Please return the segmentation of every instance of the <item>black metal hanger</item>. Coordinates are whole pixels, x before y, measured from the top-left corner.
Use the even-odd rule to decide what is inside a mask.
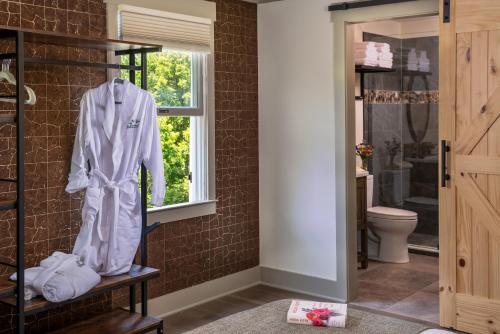
[[[118,77],[114,79],[114,84],[119,84],[123,85],[124,84],[124,80]],[[120,101],[116,101],[115,99],[115,104],[122,104],[122,102]]]

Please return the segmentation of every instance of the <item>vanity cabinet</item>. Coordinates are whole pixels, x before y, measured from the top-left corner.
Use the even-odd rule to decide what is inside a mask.
[[[358,262],[361,269],[366,269],[368,266],[368,235],[367,212],[367,176],[357,177],[357,229],[359,238],[358,247]]]

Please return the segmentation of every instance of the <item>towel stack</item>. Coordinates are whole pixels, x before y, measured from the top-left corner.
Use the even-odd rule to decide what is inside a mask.
[[[390,49],[390,45],[386,43],[376,43],[378,44],[379,56],[379,66],[385,68],[392,68],[393,66],[393,54]]]
[[[408,52],[407,61],[407,67],[408,71],[418,71],[419,66],[418,64],[418,60],[416,50],[417,49],[413,48]]]
[[[355,64],[358,65],[373,66],[377,66],[387,68],[392,68],[393,60],[393,55],[390,50],[390,46],[386,43],[366,42],[362,42],[360,43],[356,43],[355,48]]]
[[[430,72],[430,61],[428,57],[427,56],[427,52],[425,51],[420,51],[420,56],[418,60],[419,64],[419,71],[424,72]]]
[[[427,56],[427,51],[422,51],[424,50],[419,51],[419,56],[417,59],[417,52],[415,48],[413,48],[408,52],[407,61],[407,68],[410,72],[411,71],[430,72],[430,61],[428,57]]]

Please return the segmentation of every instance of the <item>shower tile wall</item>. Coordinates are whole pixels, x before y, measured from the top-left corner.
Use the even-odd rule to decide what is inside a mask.
[[[374,177],[374,205],[402,208],[417,212],[420,219],[414,234],[410,235],[410,243],[437,247],[438,225],[438,207],[437,203],[438,171],[437,158],[438,134],[438,37],[425,37],[402,39],[364,33],[363,40],[389,43],[394,54],[394,72],[369,74],[365,75],[364,131],[364,138],[375,146],[375,153],[369,168]],[[418,75],[406,69],[406,56],[411,48],[425,50],[430,61],[430,74]],[[393,152],[389,152],[388,146],[392,146]]]
[[[403,172],[400,167],[402,163],[402,156],[401,152],[397,152],[394,157],[392,167],[390,163],[391,159],[385,143],[394,141],[400,144],[402,141],[402,130],[401,126],[402,120],[401,105],[398,103],[379,103],[371,104],[364,103],[364,138],[376,148],[370,164],[370,171],[374,178],[373,205],[393,207],[400,207],[402,203],[401,185]],[[394,53],[394,66],[397,70],[395,72],[381,73],[365,74],[365,92],[375,90],[391,92],[397,92],[401,91],[401,54],[395,51],[401,49],[401,43],[400,39],[366,33],[364,33],[363,40],[388,43]]]
[[[403,124],[403,159],[412,165],[411,172],[408,176],[410,178],[409,197],[404,199],[402,208],[417,212],[419,216],[419,222],[415,231],[410,238],[410,243],[422,244],[428,246],[437,246],[438,226],[438,143],[439,139],[438,130],[438,103],[428,103],[424,104],[406,104],[402,106]],[[429,91],[437,93],[439,77],[439,40],[437,36],[407,39],[402,40],[403,52],[407,53],[412,48],[427,51],[427,56],[430,61],[430,74],[420,77],[412,77],[404,68],[402,80],[403,90],[410,91]],[[427,236],[435,236],[433,238]]]

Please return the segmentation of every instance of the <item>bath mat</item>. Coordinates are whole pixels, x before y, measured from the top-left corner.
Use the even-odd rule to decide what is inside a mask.
[[[303,325],[294,325],[286,323],[286,315],[290,306],[291,300],[280,300],[229,316],[188,332],[186,334],[259,334],[263,333],[270,334],[310,334],[333,333],[372,334],[418,334],[429,327],[421,324],[385,316],[350,308],[348,311],[347,327],[343,329],[337,328],[316,327]]]

